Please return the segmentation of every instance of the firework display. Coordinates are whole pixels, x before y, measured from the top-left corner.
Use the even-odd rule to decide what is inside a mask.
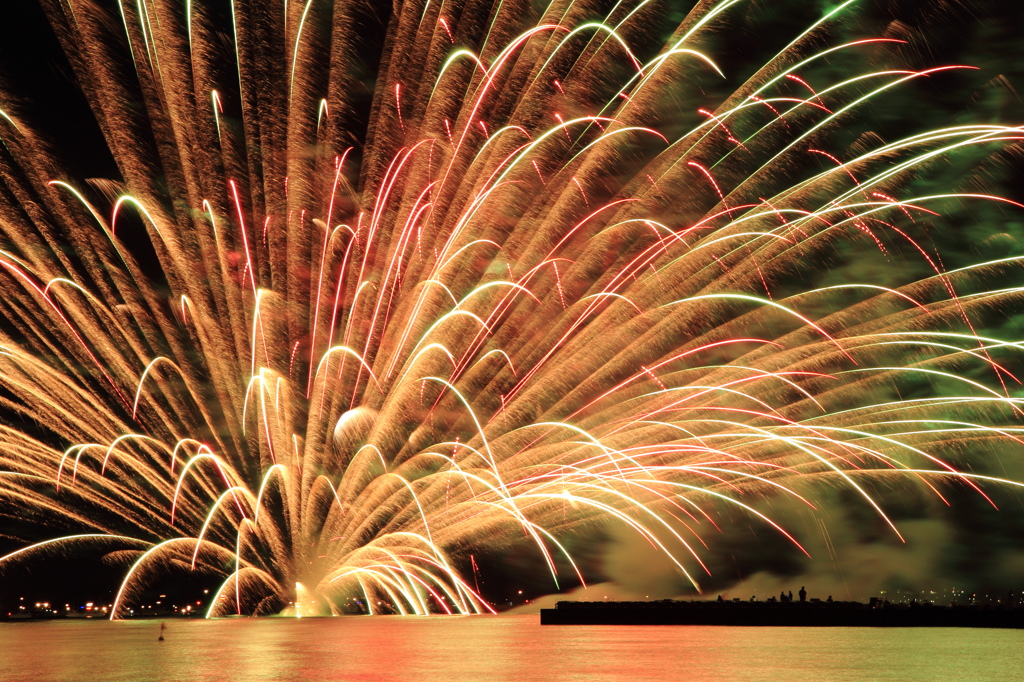
[[[708,573],[702,558],[720,525],[740,515],[802,550],[800,537],[766,510],[765,501],[786,498],[814,512],[816,491],[843,488],[899,538],[879,491],[904,485],[944,501],[951,486],[986,493],[1012,483],[971,467],[993,448],[1019,449],[1013,361],[1020,345],[985,333],[985,316],[1020,304],[1021,291],[1005,284],[1016,258],[947,268],[933,238],[947,212],[982,203],[1016,206],[981,190],[919,194],[912,180],[963,149],[991,150],[1019,141],[1024,130],[992,124],[962,124],[886,141],[867,133],[839,146],[834,136],[865,107],[910,82],[959,67],[869,70],[837,77],[826,65],[847,55],[884,54],[897,38],[824,41],[834,20],[857,9],[846,1],[798,33],[740,86],[714,98],[724,73],[712,39],[745,2],[710,0],[675,18],[657,1],[398,1],[389,13],[367,1],[42,0],[123,177],[118,181],[69,179],[13,110],[0,108],[0,510],[31,525],[21,549],[0,559],[0,566],[100,547],[124,569],[111,617],[124,615],[140,589],[170,567],[222,578],[208,614],[340,613],[356,598],[376,613],[477,613],[493,610],[469,573],[473,548],[535,547],[553,579],[577,572],[568,541],[613,520],[660,549],[695,588]],[[850,249],[882,265],[860,280],[846,266]]]

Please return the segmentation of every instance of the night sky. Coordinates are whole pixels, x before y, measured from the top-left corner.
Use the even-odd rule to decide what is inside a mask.
[[[837,589],[845,580],[855,599],[878,587],[877,576],[886,575],[891,590],[945,589],[953,579],[970,589],[999,591],[1024,589],[1024,578],[1012,579],[1013,567],[1024,569],[1024,503],[1016,493],[989,490],[1001,510],[997,512],[969,490],[957,489],[950,493],[951,509],[913,497],[900,506],[898,494],[887,497],[893,517],[908,528],[909,545],[899,548],[871,514],[837,491],[829,502],[849,513],[841,520],[833,518],[832,537],[817,535],[817,523],[791,507],[776,510],[806,535],[818,561],[809,564],[784,540],[742,520],[724,532],[706,556],[715,576],[704,584],[708,593],[724,591],[776,593],[779,587],[806,581],[821,591]],[[940,75],[914,85],[851,126],[850,138],[869,127],[889,139],[912,130],[964,120],[998,121],[1013,125],[1024,121],[1024,48],[1019,32],[1024,23],[1024,3],[999,0],[906,3],[895,0],[867,2],[859,18],[840,29],[848,36],[879,35],[889,26],[901,26],[909,43],[897,50],[911,67],[961,62],[979,67],[975,72]],[[6,95],[0,103],[34,125],[67,169],[67,178],[119,178],[117,168],[42,11],[33,0],[6,0],[0,13],[0,82]],[[587,531],[572,547],[592,582],[616,581],[626,595],[662,597],[688,593],[669,563],[651,554],[643,543],[613,527]],[[107,601],[118,580],[120,565],[98,552],[81,554],[65,563],[58,558],[9,571],[0,578],[0,611],[11,608],[22,597],[60,602]],[[999,207],[952,219],[949,230],[937,238],[939,251],[950,256],[945,266],[1024,251],[1024,211]],[[474,553],[471,571],[484,595],[500,606],[555,592],[537,552],[518,550]],[[757,2],[749,26],[736,26],[716,53],[727,73],[744,73],[773,46],[758,47],[751,26],[757,21],[787,30],[806,24],[811,12],[800,2]],[[992,193],[1024,201],[1024,154],[1006,157],[989,177]],[[180,574],[150,591],[193,602],[218,582],[211,576],[197,579]],[[23,540],[8,536],[32,537],[31,525],[4,519],[0,528],[0,553],[20,547]],[[1008,315],[987,321],[1006,338],[1020,333]],[[1006,474],[1024,475],[1024,468],[1011,466]]]

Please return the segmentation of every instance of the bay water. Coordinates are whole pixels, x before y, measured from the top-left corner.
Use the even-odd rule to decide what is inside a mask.
[[[129,682],[246,680],[251,681],[326,680],[378,681],[433,680],[517,680],[1009,680],[1024,679],[1024,631],[950,628],[775,628],[683,626],[540,626],[537,615],[408,617],[389,616],[285,619],[166,620],[165,641],[159,641],[160,621],[57,621],[0,623],[0,679],[7,681]]]

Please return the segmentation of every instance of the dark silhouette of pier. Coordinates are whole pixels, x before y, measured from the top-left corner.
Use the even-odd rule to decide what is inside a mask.
[[[740,626],[878,627],[957,627],[1024,628],[1024,609],[1018,606],[980,605],[891,604],[883,600],[873,599],[867,604],[859,602],[815,601],[684,601],[666,600],[647,602],[557,602],[555,609],[541,609],[541,625],[703,625]]]

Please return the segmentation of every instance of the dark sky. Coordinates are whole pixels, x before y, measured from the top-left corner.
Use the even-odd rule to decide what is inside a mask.
[[[899,21],[913,38],[903,54],[917,67],[962,62],[980,67],[978,71],[937,78],[914,86],[921,89],[907,96],[904,107],[897,106],[871,114],[895,133],[908,126],[945,125],[970,110],[975,120],[999,120],[1009,123],[1024,121],[1024,45],[1019,34],[1024,26],[1024,2],[1013,0],[989,0],[957,2],[906,2],[894,0],[866,1],[859,27],[849,26],[851,33],[878,34],[892,21]],[[16,94],[1,101],[41,131],[73,177],[117,177],[117,170],[58,44],[35,0],[4,0],[0,16],[0,78],[5,92]],[[98,555],[79,563],[74,575],[85,587],[69,583],[63,568],[41,566],[16,576],[30,587],[26,594],[69,600],[77,596],[99,599],[112,585],[117,572],[104,569]],[[996,180],[999,192],[1023,198],[1020,166],[1008,167],[1004,176]],[[992,516],[984,517],[986,543],[1001,544],[1010,541],[996,532],[999,526],[1014,527]],[[787,12],[790,3],[767,1],[759,3],[764,14]],[[750,562],[736,569],[740,578],[766,558],[763,554],[738,559]],[[16,598],[8,583],[0,582],[0,609]],[[744,55],[725,56],[739,72],[743,70]],[[495,558],[491,569],[500,573],[508,558]],[[989,514],[965,501],[965,513]],[[0,551],[10,546],[0,539]],[[804,11],[812,4],[799,1]],[[745,537],[736,542],[746,547]],[[523,570],[512,561],[513,570]]]
[[[960,63],[978,67],[978,71],[946,75],[913,86],[926,92],[927,107],[916,107],[910,116],[896,108],[881,116],[897,129],[901,118],[915,127],[934,119],[936,126],[948,123],[949,119],[971,106],[979,88],[985,88],[1000,76],[1006,81],[994,89],[1006,89],[992,113],[1008,124],[1024,116],[1024,43],[1019,36],[1024,23],[1024,3],[1011,0],[967,0],[952,2],[944,0],[866,0],[846,30],[863,35],[878,35],[893,21],[908,28],[915,35],[901,56],[918,68],[943,64]],[[32,122],[51,144],[73,177],[116,177],[118,172],[68,64],[37,0],[4,0],[0,28],[0,83],[7,94],[3,102]],[[754,22],[767,20],[796,29],[807,24],[821,2],[752,2]],[[733,73],[746,73],[752,64],[747,49],[714,56]],[[746,42],[757,35],[742,37]]]
[[[3,100],[44,134],[73,177],[117,177],[117,168],[104,143],[85,98],[77,86],[70,66],[62,53],[58,40],[51,31],[44,12],[36,0],[4,0],[0,25],[0,80],[6,93],[17,98],[12,102],[8,97]]]

